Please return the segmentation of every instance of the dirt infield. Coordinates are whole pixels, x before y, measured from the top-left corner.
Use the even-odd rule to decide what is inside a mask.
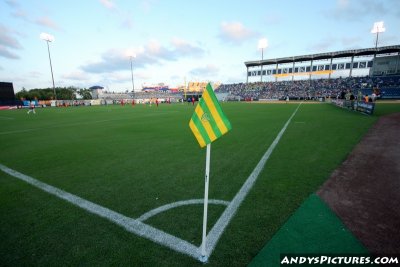
[[[325,184],[321,187],[317,193],[341,219],[348,228],[364,245],[372,254],[379,255],[395,253],[400,254],[400,112],[380,118],[337,170],[335,170]]]

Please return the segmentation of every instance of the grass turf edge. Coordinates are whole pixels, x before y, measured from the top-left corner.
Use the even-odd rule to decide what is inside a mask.
[[[369,254],[366,249],[353,235],[344,225],[334,212],[315,194],[311,194],[302,204],[283,226],[279,230],[250,263],[248,267],[267,266],[280,266],[280,259],[282,254],[312,254],[316,255],[329,254]]]

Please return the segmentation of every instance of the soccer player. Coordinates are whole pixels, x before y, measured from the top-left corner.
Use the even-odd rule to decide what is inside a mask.
[[[35,109],[35,103],[32,101],[31,101],[29,106],[29,110],[28,110],[27,114],[30,114],[30,112],[33,112],[33,114],[36,114]]]

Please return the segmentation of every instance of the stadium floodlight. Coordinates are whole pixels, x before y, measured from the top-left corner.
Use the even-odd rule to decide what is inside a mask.
[[[55,40],[54,36],[51,35],[46,33],[41,33],[39,38],[45,41],[46,41],[47,45],[49,58],[51,73],[53,86],[54,100],[57,100],[56,92],[55,87],[53,71],[52,66],[50,51],[49,46],[49,42],[53,42]]]
[[[382,21],[378,21],[380,22],[375,22],[372,29],[371,28],[371,33],[376,34],[375,48],[377,48],[378,41],[379,35],[379,33],[385,32],[384,22]]]
[[[45,33],[41,33],[40,36],[41,39],[46,41],[51,42],[55,41],[54,35],[53,37],[52,35]]]
[[[263,38],[259,40],[258,44],[258,48],[260,49],[264,49],[268,47],[268,40],[265,38]]]
[[[260,61],[261,69],[261,83],[262,81],[263,71],[263,67],[262,63],[263,59],[263,53],[264,49],[268,47],[268,40],[265,38],[263,38],[259,40],[258,44],[258,48],[261,49],[261,63]]]

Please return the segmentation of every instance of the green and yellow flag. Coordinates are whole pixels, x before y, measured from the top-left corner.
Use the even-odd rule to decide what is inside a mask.
[[[219,103],[212,88],[210,83],[207,83],[206,89],[203,93],[202,97],[197,105],[190,121],[189,126],[196,138],[200,146],[200,147],[204,147],[226,133],[231,129],[231,125],[229,121],[223,112]]]

